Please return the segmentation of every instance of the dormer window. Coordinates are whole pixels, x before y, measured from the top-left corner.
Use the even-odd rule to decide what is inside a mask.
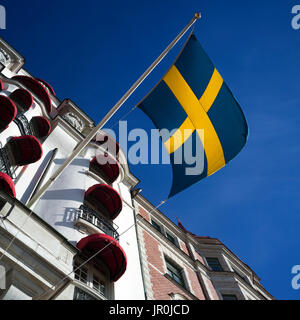
[[[219,272],[224,271],[222,267],[218,258],[208,257],[207,256],[206,260],[208,264],[208,265],[211,269],[213,271]]]

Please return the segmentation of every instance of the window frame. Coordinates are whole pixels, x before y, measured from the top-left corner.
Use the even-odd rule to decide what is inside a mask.
[[[163,227],[162,225],[158,223],[154,220],[151,218],[151,224],[153,228],[159,232],[164,235],[163,231]]]
[[[212,270],[210,271],[217,272],[223,272],[225,271],[220,261],[220,258],[218,257],[205,257],[205,259],[209,268]],[[210,263],[208,262],[212,260],[213,258],[216,262],[217,260],[217,264]],[[214,266],[218,265],[220,270],[214,269],[212,266],[216,265]]]
[[[76,270],[83,262],[83,260],[79,258],[80,259],[77,258],[74,262],[73,266],[74,274],[74,280],[79,282],[82,285],[88,287],[90,291],[91,290],[107,299],[110,299],[112,294],[111,282],[109,281],[109,277],[103,269],[99,270],[101,269],[95,267],[94,263],[89,263]],[[83,269],[87,270],[86,277],[86,281],[82,281],[80,276],[79,275],[79,279],[75,277],[79,272],[81,276],[82,270]],[[94,283],[95,279],[99,285],[99,289],[97,289]]]
[[[162,234],[168,241],[172,242],[175,246],[181,250],[177,236],[173,235],[173,233],[172,233],[166,229],[163,225],[159,223],[154,219],[153,220],[151,216],[151,226],[155,228],[155,230],[156,230]],[[175,240],[173,241],[171,240],[170,237],[173,239]]]
[[[188,289],[187,286],[184,271],[184,269],[174,262],[169,258],[168,257],[164,257],[166,268],[166,273],[168,276],[182,287],[187,290]],[[169,270],[171,268],[167,267],[169,266],[174,269],[178,272],[178,274],[177,275],[175,271]],[[177,277],[181,281],[176,280]],[[173,275],[174,273],[175,277]],[[179,277],[178,275],[179,274]]]

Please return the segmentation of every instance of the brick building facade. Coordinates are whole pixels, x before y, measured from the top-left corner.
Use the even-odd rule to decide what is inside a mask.
[[[273,298],[263,287],[259,282],[260,280],[251,268],[244,263],[221,242],[217,239],[206,237],[196,236],[185,229],[180,222],[176,225],[139,194],[134,200],[136,210],[141,257],[146,295],[148,299],[163,300],[173,299],[212,300],[268,300]]]

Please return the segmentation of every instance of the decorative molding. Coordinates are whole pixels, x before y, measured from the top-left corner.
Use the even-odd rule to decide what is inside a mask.
[[[23,66],[25,61],[24,59],[19,53],[0,37],[0,62],[12,72],[17,73]]]
[[[0,48],[0,62],[5,66],[9,65],[11,62],[11,58],[7,51],[2,48]]]
[[[71,112],[69,112],[61,116],[65,120],[73,127],[81,133],[82,133],[85,128],[85,126],[79,117],[73,113]]]

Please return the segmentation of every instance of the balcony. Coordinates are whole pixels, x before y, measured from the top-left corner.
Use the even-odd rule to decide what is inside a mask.
[[[17,125],[20,131],[21,135],[34,135],[33,131],[28,120],[25,115],[24,115],[21,113],[19,113],[14,120],[14,121]]]
[[[76,222],[77,225],[81,224],[79,219],[86,221],[90,224],[103,232],[108,235],[119,241],[119,233],[116,231],[118,228],[115,224],[111,223],[105,218],[96,213],[95,211],[91,209],[84,205],[83,206],[82,204],[78,210],[78,218]],[[84,226],[90,229],[87,225]],[[94,231],[99,232],[99,230],[95,231],[97,230]]]
[[[11,165],[11,162],[9,158],[8,151],[6,147],[2,148],[0,144],[0,172],[6,173],[9,176],[13,179],[17,178],[16,177],[15,170],[16,168]]]

